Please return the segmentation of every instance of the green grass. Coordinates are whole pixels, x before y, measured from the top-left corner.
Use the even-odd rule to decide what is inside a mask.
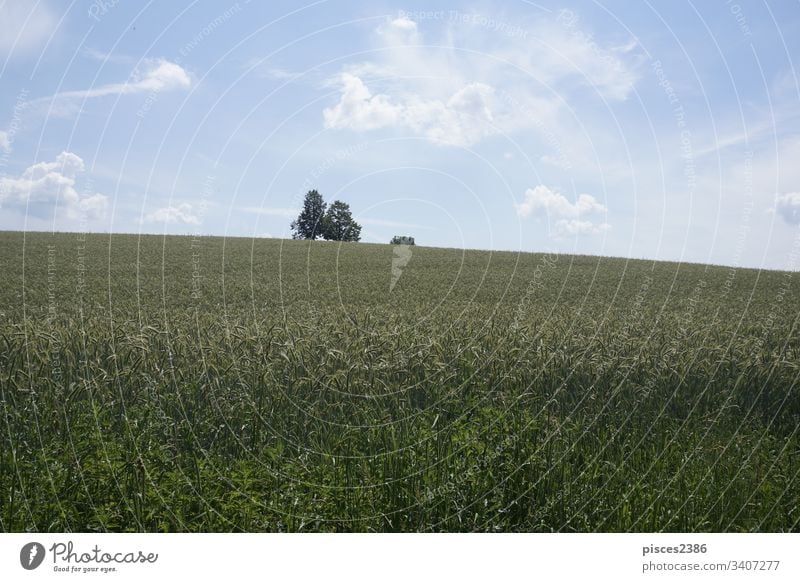
[[[799,453],[800,282],[795,274],[589,257],[416,248],[391,294],[391,245],[152,236],[0,233],[0,530],[13,531],[800,531]]]

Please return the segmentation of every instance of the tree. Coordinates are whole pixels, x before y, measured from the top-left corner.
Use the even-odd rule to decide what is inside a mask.
[[[353,220],[349,205],[341,201],[337,200],[330,205],[324,218],[323,229],[323,233],[326,240],[357,242],[360,240],[361,226]]]
[[[310,190],[305,196],[303,209],[297,219],[291,223],[294,239],[307,239],[314,240],[319,237],[323,236],[323,232],[326,204],[317,190]]]
[[[402,236],[396,235],[391,239],[390,244],[397,245],[415,245],[415,241],[414,237],[406,236]]]

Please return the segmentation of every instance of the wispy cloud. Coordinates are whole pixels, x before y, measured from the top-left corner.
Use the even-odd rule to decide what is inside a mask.
[[[718,137],[714,143],[704,147],[697,148],[693,154],[699,157],[717,153],[732,147],[748,144],[752,147],[758,141],[766,137],[772,137],[778,132],[782,121],[785,122],[789,119],[774,119],[774,112],[772,112],[773,117],[762,121],[756,124],[752,124],[744,131],[726,134]]]
[[[246,60],[242,66],[244,70],[255,74],[263,78],[277,80],[289,80],[298,79],[304,76],[304,74],[281,67],[275,66],[271,60],[263,57],[255,57]]]
[[[45,1],[32,2],[25,0],[5,0],[0,5],[0,56],[9,56],[29,54],[43,46],[52,36],[57,25],[58,19]]]
[[[162,59],[147,62],[143,71],[134,71],[130,81],[103,85],[89,89],[61,92],[47,99],[71,99],[96,98],[110,95],[143,93],[167,91],[177,89],[185,89],[191,87],[191,81],[187,72],[178,64]]]
[[[147,59],[140,68],[134,70],[126,82],[104,84],[86,89],[64,91],[50,96],[37,98],[26,102],[22,109],[28,115],[67,118],[79,113],[84,101],[91,99],[117,95],[152,94],[189,88],[192,82],[189,74],[184,68],[177,64],[164,59]]]

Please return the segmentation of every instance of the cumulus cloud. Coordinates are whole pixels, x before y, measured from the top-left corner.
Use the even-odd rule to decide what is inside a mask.
[[[543,214],[554,221],[554,235],[561,236],[583,234],[599,234],[609,229],[610,225],[605,222],[595,222],[599,217],[607,212],[607,208],[592,196],[588,194],[580,194],[575,202],[571,202],[562,194],[543,185],[539,185],[534,188],[526,190],[523,202],[515,205],[517,213],[520,217],[525,218],[533,214]]]
[[[406,16],[400,16],[379,27],[377,31],[387,45],[415,44],[421,40],[418,31],[417,23]]]
[[[108,198],[104,195],[95,193],[97,194],[81,197],[79,201],[79,206],[82,213],[84,213],[87,219],[96,219],[104,217],[106,213],[108,204]]]
[[[400,30],[410,32],[416,32],[417,28],[417,23],[403,15],[395,19],[390,21],[388,29],[393,30]]]
[[[326,108],[323,113],[325,127],[331,129],[345,128],[356,131],[365,131],[386,128],[403,129],[433,139],[438,143],[459,146],[472,145],[492,135],[513,131],[515,115],[511,104],[498,97],[494,88],[484,83],[476,82],[463,86],[445,100],[424,98],[417,94],[406,94],[395,100],[384,94],[373,94],[362,79],[350,73],[343,73],[339,79],[341,94],[340,100],[334,107]]]
[[[517,211],[520,216],[525,217],[538,210],[543,210],[550,214],[563,217],[576,218],[582,215],[592,213],[605,212],[606,208],[592,196],[587,194],[581,194],[575,203],[571,203],[564,195],[543,185],[539,185],[532,189],[526,190],[524,200],[522,204],[517,205]]]
[[[430,138],[443,145],[470,146],[490,137],[530,129],[542,130],[556,120],[557,114],[572,94],[585,94],[585,86],[590,85],[607,99],[624,99],[632,90],[638,77],[627,68],[625,54],[635,50],[636,42],[617,48],[606,48],[573,25],[569,27],[550,21],[532,24],[537,50],[531,49],[531,40],[522,35],[499,34],[480,25],[481,19],[469,19],[457,24],[446,22],[441,25],[440,38],[429,41],[407,14],[383,23],[376,31],[377,49],[373,60],[348,64],[327,83],[339,89],[338,102],[322,110],[324,126],[329,129],[347,129],[360,132],[391,128]],[[457,51],[455,46],[469,46],[472,51]]]
[[[182,203],[176,206],[162,207],[146,215],[144,221],[147,222],[158,222],[166,224],[192,224],[196,225],[200,224],[200,219],[196,214],[192,205],[188,203]]]
[[[80,195],[75,188],[76,177],[85,171],[84,161],[74,153],[64,151],[54,161],[37,163],[29,167],[18,178],[0,178],[0,205],[26,211],[36,216],[45,216],[55,210],[64,209],[69,217],[73,218],[82,215],[91,220],[102,218],[105,214],[108,200],[106,196],[97,193]]]
[[[791,192],[776,196],[776,211],[787,224],[794,225],[800,224],[800,192]]]
[[[386,127],[394,124],[400,121],[404,113],[402,105],[392,104],[386,95],[373,95],[360,78],[348,73],[343,73],[339,79],[340,83],[341,97],[338,104],[331,108],[326,108],[323,112],[325,127],[330,128],[348,128],[356,130],[368,130]]]

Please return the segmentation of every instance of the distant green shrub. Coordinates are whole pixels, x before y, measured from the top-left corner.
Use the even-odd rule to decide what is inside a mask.
[[[410,245],[415,245],[415,241],[414,237],[406,236],[399,236],[395,235],[391,240],[390,244],[401,245],[401,244]]]

